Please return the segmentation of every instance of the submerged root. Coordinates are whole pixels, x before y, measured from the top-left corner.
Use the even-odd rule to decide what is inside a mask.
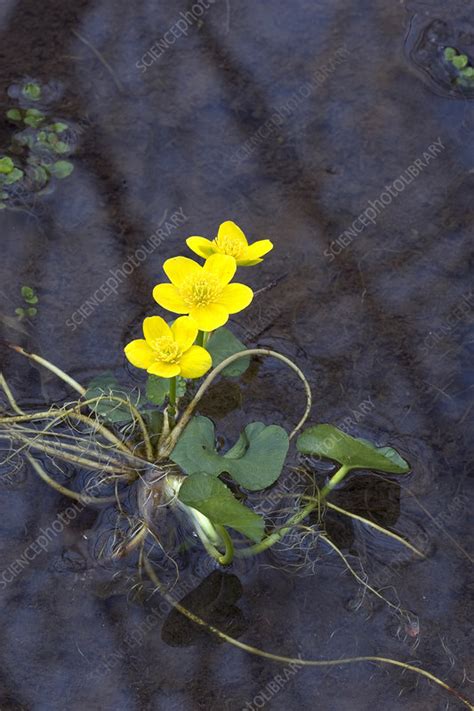
[[[227,642],[233,646],[253,655],[279,663],[321,668],[368,662],[397,667],[405,671],[410,671],[431,681],[453,695],[470,710],[474,711],[474,707],[466,697],[430,672],[410,664],[396,660],[379,656],[360,656],[348,658],[324,660],[310,660],[285,656],[268,652],[252,646],[230,636],[207,622],[175,600],[167,589],[158,578],[148,558],[144,553],[142,548],[141,562],[148,576],[157,590],[167,602],[188,619],[206,630],[214,636],[223,641]]]

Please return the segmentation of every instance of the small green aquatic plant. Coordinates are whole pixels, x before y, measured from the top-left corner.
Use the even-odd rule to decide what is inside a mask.
[[[13,134],[10,145],[0,159],[0,209],[11,207],[18,208],[17,196],[44,192],[53,178],[61,180],[68,177],[73,171],[73,164],[65,159],[74,151],[69,139],[71,132],[69,124],[63,120],[50,119],[44,105],[44,93],[40,83],[33,81],[28,81],[18,87],[15,94],[22,105],[7,110],[6,118],[17,127],[17,131]],[[41,107],[27,105],[42,102]]]
[[[26,318],[34,318],[37,314],[37,305],[39,300],[33,288],[28,286],[23,286],[21,289],[21,295],[26,305],[27,306],[15,308],[15,313],[20,321]]]
[[[474,68],[466,54],[460,53],[453,47],[446,47],[443,54],[445,61],[451,65],[456,71],[456,83],[463,86],[470,87],[474,86]]]
[[[169,561],[180,554],[183,542],[167,543],[173,525],[167,517],[170,511],[177,529],[184,524],[192,533],[189,544],[194,548],[198,540],[217,565],[229,566],[236,559],[258,556],[302,526],[314,531],[317,538],[334,549],[362,587],[386,603],[398,615],[405,614],[353,570],[346,557],[324,530],[325,511],[330,508],[362,522],[422,559],[424,555],[404,537],[330,503],[332,492],[360,470],[400,477],[406,475],[411,466],[395,449],[350,436],[329,423],[306,425],[312,410],[312,394],[309,382],[297,364],[281,353],[265,348],[246,348],[226,326],[230,316],[247,308],[255,295],[250,287],[234,279],[238,267],[246,268],[258,265],[274,246],[267,238],[250,244],[241,229],[230,220],[221,225],[214,239],[192,236],[186,243],[204,262],[181,256],[170,258],[162,265],[168,280],[156,284],[152,294],[159,307],[176,315],[169,320],[157,314],[144,318],[141,336],[129,342],[123,350],[128,361],[147,375],[142,387],[133,389],[119,384],[111,372],[97,377],[86,387],[46,359],[15,346],[11,348],[54,373],[80,395],[78,401],[52,405],[43,411],[25,412],[16,401],[4,376],[0,374],[0,383],[11,409],[0,418],[0,436],[9,440],[11,449],[21,452],[39,477],[58,492],[85,505],[117,505],[118,516],[126,521],[127,533],[115,536],[110,556],[116,560],[137,551],[140,571],[144,569],[160,593],[189,620],[240,649],[273,661],[318,667],[365,662],[377,662],[408,670],[436,683],[472,709],[468,701],[435,675],[414,665],[381,656],[367,656],[328,660],[304,660],[271,653],[245,644],[207,622],[178,602],[160,579],[149,555],[158,545]],[[286,366],[302,383],[306,401],[300,418],[290,431],[271,421],[249,421],[234,443],[223,451],[211,419],[195,413],[217,378],[239,378],[255,357],[275,359]],[[293,492],[294,505],[282,522],[275,524],[256,511],[255,500],[276,483],[283,472],[292,443],[301,456],[306,458],[313,481],[310,492]],[[33,452],[52,458],[56,473],[62,460],[90,473],[86,487],[65,486],[49,473]],[[321,487],[310,465],[314,458],[329,460],[335,467]],[[31,289],[22,294],[29,304],[37,297]],[[310,517],[317,513],[316,530]]]

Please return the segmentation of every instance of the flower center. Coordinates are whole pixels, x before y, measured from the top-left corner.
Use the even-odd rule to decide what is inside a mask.
[[[189,278],[181,287],[180,292],[182,297],[187,307],[193,308],[206,306],[215,302],[222,291],[222,286],[217,276],[211,273],[208,273]]]
[[[245,247],[240,240],[230,236],[224,235],[219,236],[214,239],[214,243],[219,251],[226,255],[231,256],[237,259],[242,256],[245,249]]]
[[[162,337],[154,340],[151,346],[155,352],[159,361],[173,364],[178,362],[182,354],[178,345],[173,339],[166,337]]]

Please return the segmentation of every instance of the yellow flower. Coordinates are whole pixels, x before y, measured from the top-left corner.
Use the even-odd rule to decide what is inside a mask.
[[[198,333],[198,327],[192,319],[186,316],[180,317],[170,326],[159,315],[146,318],[143,323],[144,339],[134,340],[125,347],[125,354],[130,363],[138,368],[146,369],[148,373],[165,378],[171,378],[178,375],[184,378],[199,378],[209,370],[212,364],[211,356],[204,348],[193,344]]]
[[[263,261],[262,257],[273,249],[273,243],[267,239],[258,241],[249,246],[245,235],[241,229],[232,221],[226,221],[220,225],[217,237],[212,241],[206,238],[198,236],[189,237],[186,241],[189,248],[194,252],[200,256],[207,259],[213,254],[217,253],[234,257],[238,266],[253,266]]]
[[[153,296],[159,305],[172,312],[189,315],[196,322],[199,329],[206,332],[212,331],[222,326],[228,321],[229,315],[239,312],[248,306],[253,298],[253,291],[246,285],[230,282],[236,272],[236,261],[232,257],[214,253],[202,266],[187,257],[177,257],[166,260],[163,268],[172,284],[158,284],[153,291]]]

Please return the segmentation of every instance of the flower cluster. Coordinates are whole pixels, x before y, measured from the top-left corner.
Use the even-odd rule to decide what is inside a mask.
[[[203,344],[210,333],[227,323],[230,315],[240,312],[250,304],[253,298],[252,288],[233,281],[238,266],[253,266],[263,261],[262,257],[274,247],[269,239],[258,241],[250,245],[241,229],[233,221],[226,221],[220,225],[217,236],[212,240],[199,236],[192,236],[187,239],[187,246],[206,261],[202,265],[187,257],[174,257],[164,262],[163,269],[170,282],[157,284],[153,290],[154,300],[165,309],[180,315],[173,323],[169,324],[159,315],[145,318],[143,325],[143,339],[137,339],[125,346],[125,355],[131,364],[159,377],[172,378],[179,375],[184,378],[200,378],[212,367],[212,355],[201,345],[197,345],[196,340]]]

